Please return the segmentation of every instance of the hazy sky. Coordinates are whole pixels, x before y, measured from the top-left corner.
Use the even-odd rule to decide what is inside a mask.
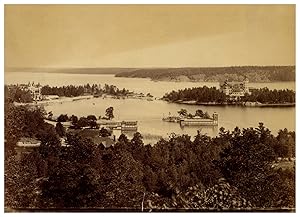
[[[5,67],[162,67],[207,66],[256,65],[295,65],[295,7],[291,5],[163,5],[5,5]]]

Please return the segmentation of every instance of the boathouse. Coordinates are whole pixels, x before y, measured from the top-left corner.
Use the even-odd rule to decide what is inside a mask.
[[[180,125],[183,126],[217,126],[218,124],[218,115],[215,111],[212,118],[192,117],[194,118],[184,118],[180,119]]]

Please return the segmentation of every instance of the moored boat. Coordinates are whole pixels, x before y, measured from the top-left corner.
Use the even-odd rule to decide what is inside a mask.
[[[176,123],[180,121],[180,117],[174,116],[167,116],[169,117],[165,117],[161,120],[168,122],[175,122]]]

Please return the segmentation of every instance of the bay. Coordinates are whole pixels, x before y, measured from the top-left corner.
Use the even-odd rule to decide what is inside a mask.
[[[223,127],[227,130],[232,130],[237,126],[241,128],[252,127],[257,127],[259,122],[263,122],[265,126],[271,130],[273,134],[277,134],[278,130],[286,128],[291,131],[295,131],[295,107],[251,107],[229,106],[210,106],[186,105],[170,103],[159,100],[150,101],[138,99],[132,99],[93,98],[89,99],[81,100],[71,102],[55,103],[44,106],[47,112],[52,111],[54,115],[66,114],[70,115],[85,116],[92,114],[99,116],[104,116],[106,107],[113,106],[116,120],[134,120],[138,121],[138,130],[144,137],[146,143],[153,143],[160,137],[166,138],[173,133],[178,134],[188,134],[192,136],[196,135],[199,129],[201,133],[213,136],[217,136],[219,127]],[[111,75],[70,74],[46,73],[21,73],[23,72],[13,73],[10,72],[5,74],[5,83],[8,84],[26,83],[34,81],[43,85],[57,86],[70,85],[80,85],[88,83],[105,85],[105,83],[115,85],[119,88],[125,88],[140,93],[150,93],[156,97],[161,97],[167,92],[180,89],[192,87],[200,87],[205,85],[209,87],[219,87],[218,82],[182,82],[152,81],[146,78],[122,78]],[[189,113],[194,113],[198,108],[211,114],[216,111],[219,115],[219,123],[218,127],[210,127],[188,126],[182,127],[177,123],[162,122],[162,118],[170,113],[176,115],[178,110],[183,109],[187,109]],[[256,88],[268,87],[270,89],[290,89],[295,90],[295,82],[274,82],[272,83],[250,83],[249,86]]]

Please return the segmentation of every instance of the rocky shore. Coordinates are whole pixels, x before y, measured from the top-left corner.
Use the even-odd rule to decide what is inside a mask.
[[[278,103],[268,103],[250,102],[227,102],[223,103],[211,102],[206,102],[188,101],[184,101],[180,100],[176,101],[171,101],[165,100],[171,103],[183,104],[194,105],[213,106],[236,106],[255,107],[295,107],[295,103],[286,103],[282,104]]]

